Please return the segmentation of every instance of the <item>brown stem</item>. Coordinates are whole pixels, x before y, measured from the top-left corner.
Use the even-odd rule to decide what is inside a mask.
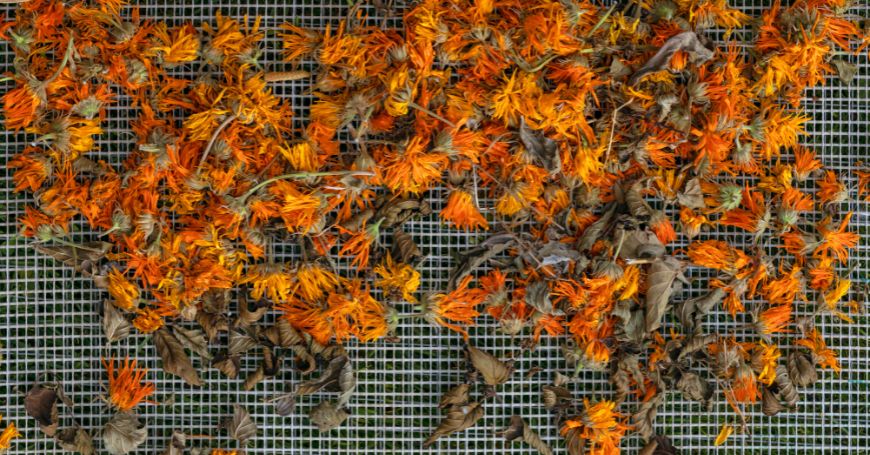
[[[197,171],[203,166],[220,133],[224,129],[233,121],[237,119],[237,115],[234,114],[226,119],[217,128],[213,133],[209,141],[206,146],[202,156],[197,167]]]

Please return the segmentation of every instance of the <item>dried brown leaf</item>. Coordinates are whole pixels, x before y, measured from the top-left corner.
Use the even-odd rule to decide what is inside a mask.
[[[182,344],[185,347],[191,351],[196,353],[206,360],[211,360],[212,357],[208,350],[208,342],[204,334],[201,330],[194,328],[189,329],[179,326],[174,326],[173,331],[177,338]]]
[[[566,449],[569,455],[586,455],[586,439],[581,436],[581,430],[578,428],[571,428],[565,432],[564,436]]]
[[[469,345],[468,347],[469,359],[474,367],[483,377],[485,383],[492,386],[504,383],[510,378],[512,370],[497,358],[494,356],[481,350]]]
[[[536,281],[526,286],[526,291],[525,300],[526,304],[530,306],[540,313],[547,315],[553,314],[554,308],[549,295],[550,293],[549,288],[544,281]]]
[[[670,256],[657,260],[651,264],[647,277],[647,281],[648,289],[646,294],[645,307],[645,331],[648,333],[655,331],[661,326],[662,319],[667,310],[669,304],[670,298],[674,291],[675,280],[681,275],[682,266],[678,260]]]
[[[77,428],[68,428],[61,430],[56,434],[55,439],[58,445],[65,451],[76,452],[82,455],[92,455],[96,454],[93,444],[92,436],[84,429],[76,427]]]
[[[787,359],[788,375],[796,387],[807,387],[815,383],[818,379],[818,371],[808,355],[802,352],[796,351],[792,351],[789,355]]]
[[[25,411],[38,422],[41,431],[48,436],[53,437],[57,431],[58,423],[58,405],[57,407],[58,395],[56,389],[39,384],[34,384],[25,397]]]
[[[511,417],[510,426],[502,432],[503,437],[509,442],[516,440],[523,441],[542,455],[552,455],[553,451],[539,436],[520,416],[515,415]]]
[[[668,437],[660,435],[656,435],[648,441],[644,448],[639,453],[639,455],[676,455],[680,452],[674,447]]]
[[[392,256],[397,259],[400,263],[409,264],[413,263],[418,258],[423,256],[423,255],[411,236],[411,235],[400,229],[396,229],[393,234],[394,245],[392,251]]]
[[[238,376],[240,365],[240,356],[230,356],[225,352],[221,352],[212,360],[212,366],[216,368],[229,378],[235,378]]]
[[[450,408],[447,414],[436,429],[426,440],[423,444],[424,448],[428,447],[438,439],[445,436],[468,429],[484,416],[484,409],[480,403],[475,402],[465,406],[455,406]]]
[[[776,395],[767,387],[762,388],[762,412],[768,416],[773,416],[784,410],[785,408]]]
[[[199,323],[206,335],[207,339],[211,342],[215,340],[220,332],[225,332],[229,331],[229,323],[225,315],[203,311],[199,311],[195,317],[197,323]]]
[[[181,431],[175,430],[172,434],[169,443],[167,447],[161,455],[183,455],[186,448],[187,435]]]
[[[442,396],[439,402],[439,408],[443,409],[450,406],[460,406],[468,404],[469,400],[469,393],[470,385],[463,383],[452,388]]]
[[[586,228],[579,240],[577,249],[582,252],[588,250],[602,237],[604,233],[610,226],[613,220],[615,214],[616,208],[615,204],[611,204],[601,217]]]
[[[234,323],[235,328],[245,328],[257,322],[268,312],[269,308],[267,305],[258,303],[254,305],[253,310],[250,306],[247,300],[247,296],[245,292],[240,292],[238,302],[239,314]]]
[[[118,341],[128,336],[132,328],[131,324],[117,308],[112,304],[110,300],[103,301],[103,319],[102,324],[105,335],[109,343]]]
[[[229,335],[229,344],[228,351],[230,356],[235,356],[244,354],[258,346],[257,341],[252,337],[240,332],[235,331],[231,331]]]
[[[343,392],[341,383],[343,378],[345,386],[350,390],[355,386],[355,379],[351,382],[347,376],[349,370],[352,376],[352,367],[347,367],[350,363],[347,356],[340,356],[331,360],[323,374],[318,378],[300,383],[296,391],[297,396],[309,395],[322,390]]]
[[[287,348],[293,346],[302,345],[304,341],[302,337],[289,322],[289,321],[281,317],[275,324],[262,332],[266,339],[275,346],[278,346]]]
[[[190,385],[201,386],[203,383],[198,373],[194,368],[180,341],[176,338],[174,334],[164,327],[154,332],[152,337],[158,354],[161,358],[163,363],[163,370],[168,373],[175,375],[181,378]]]
[[[561,169],[561,160],[556,142],[549,138],[539,131],[536,131],[529,127],[525,120],[521,116],[519,128],[519,137],[522,144],[526,151],[544,168],[548,170],[552,174],[558,173]]]
[[[677,200],[681,206],[693,209],[704,209],[706,206],[700,184],[700,180],[697,178],[693,178],[687,181],[682,191],[678,193]]]
[[[120,412],[113,417],[104,427],[102,431],[102,437],[104,446],[107,451],[113,455],[124,455],[134,450],[142,444],[147,438],[147,429],[143,424],[140,428],[140,423],[137,415],[125,412]]]
[[[795,407],[799,399],[799,393],[796,388],[789,375],[787,368],[782,365],[777,365],[776,372],[775,382],[777,386],[780,397],[789,407]]]
[[[77,247],[63,246],[54,246],[35,244],[34,247],[37,251],[59,261],[85,276],[91,276],[97,273],[98,268],[96,265],[112,247],[112,242],[85,242],[81,244],[81,248]]]
[[[853,81],[856,76],[858,72],[858,66],[855,64],[839,58],[831,60],[837,71],[837,73],[839,78],[843,84],[848,85]]]
[[[329,401],[321,402],[321,403],[310,411],[309,416],[311,420],[318,428],[319,432],[327,432],[339,426],[348,418],[349,414],[343,409],[335,405]]]
[[[697,401],[706,404],[713,394],[713,389],[708,383],[695,373],[691,372],[684,372],[676,384],[676,388],[681,391],[684,397],[688,400]]]
[[[633,85],[639,81],[645,75],[663,70],[668,68],[672,58],[677,51],[683,51],[688,52],[694,61],[701,62],[708,60],[714,56],[713,52],[702,45],[698,37],[694,32],[688,31],[676,35],[669,39],[649,61],[633,74],[629,81],[629,85]]]
[[[233,404],[234,412],[232,418],[226,419],[223,425],[227,430],[230,437],[243,444],[257,434],[257,426],[244,406]]]
[[[542,388],[542,403],[546,409],[552,409],[566,401],[571,400],[571,393],[567,388],[559,386],[545,385]]]
[[[617,229],[614,234],[614,239],[622,239],[622,245],[619,251],[619,257],[625,259],[645,259],[662,257],[665,253],[665,247],[654,233],[646,230],[633,230],[625,231],[621,229]]]

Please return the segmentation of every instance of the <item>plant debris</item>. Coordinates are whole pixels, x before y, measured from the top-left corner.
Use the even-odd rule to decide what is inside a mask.
[[[277,30],[286,62],[265,61],[263,19],[216,17],[198,26],[145,18],[125,1],[29,0],[0,29],[0,36],[15,54],[2,104],[7,130],[27,135],[27,144],[8,161],[15,192],[31,193],[18,221],[20,233],[39,252],[94,280],[108,294],[100,315],[108,344],[133,336],[151,336],[163,370],[193,386],[208,388],[206,368],[215,368],[246,390],[266,387],[291,369],[320,376],[302,380],[270,401],[279,415],[292,414],[299,396],[337,394],[312,406],[307,415],[321,431],[331,431],[349,417],[358,380],[345,343],[401,342],[401,321],[415,320],[456,332],[467,345],[468,375],[437,404],[447,413],[423,446],[474,425],[512,379],[516,359],[533,355],[543,336],[557,339],[566,360],[553,385],[543,387],[541,405],[553,413],[569,453],[618,453],[623,436],[637,432],[646,442],[645,453],[677,453],[653,425],[658,409],[672,390],[706,408],[724,400],[732,410],[714,443],[721,446],[733,432],[747,433],[753,405],[769,416],[796,408],[800,392],[841,367],[815,320],[828,317],[850,322],[861,307],[849,260],[861,237],[848,226],[853,214],[839,211],[852,198],[870,200],[870,173],[862,163],[856,189],[808,148],[804,94],[835,76],[848,85],[858,72],[849,55],[863,53],[870,41],[842,0],[775,1],[756,18],[717,0],[632,2],[427,0],[407,5],[400,28],[370,25],[353,5],[343,22],[318,30],[287,23]],[[145,370],[125,356],[125,361],[106,360],[110,417],[101,434],[111,454],[126,454],[142,444],[148,432],[133,411],[158,392]],[[426,245],[417,245],[408,224],[434,214],[449,228],[479,236],[475,246],[456,253],[447,283],[428,283]],[[58,390],[36,384],[24,398],[25,410],[61,448],[93,453],[90,434],[76,426],[58,431]],[[129,152],[113,165],[94,154],[120,99],[129,99]],[[576,399],[565,384],[585,368],[609,373],[614,396]],[[286,80],[308,85],[313,99],[304,122],[293,122],[294,107],[271,87]],[[256,436],[257,425],[242,405],[221,426],[243,445]],[[485,352],[482,330],[471,330],[483,317],[494,321],[516,350]],[[502,434],[547,454],[552,450],[516,415]],[[718,311],[728,315],[738,328],[709,328],[707,318]],[[274,247],[292,242],[300,254],[288,261]],[[181,433],[171,439],[167,454],[183,451],[186,441]],[[12,423],[0,436],[2,450],[18,432]],[[375,11],[390,15],[392,3],[376,2]],[[795,320],[795,308],[811,308],[812,316]]]

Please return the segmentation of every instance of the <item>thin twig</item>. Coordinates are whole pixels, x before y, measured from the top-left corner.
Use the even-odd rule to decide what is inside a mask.
[[[605,155],[604,163],[606,164],[609,160],[612,148],[615,130],[617,118],[619,111],[633,102],[633,98],[615,109],[612,116],[611,127],[607,149]]]
[[[455,128],[457,125],[434,112],[412,101],[408,102],[409,107],[411,107],[425,113],[430,116],[450,126]]]
[[[205,148],[202,156],[197,167],[197,172],[204,164],[219,135],[230,123],[238,118],[235,114],[224,120],[217,128],[213,133],[210,139]]]

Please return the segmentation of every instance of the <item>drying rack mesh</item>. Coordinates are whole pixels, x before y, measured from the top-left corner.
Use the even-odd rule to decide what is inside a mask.
[[[10,170],[0,169],[0,313],[2,365],[0,369],[0,414],[20,427],[23,437],[14,443],[13,453],[62,454],[24,412],[23,394],[41,373],[49,373],[77,405],[72,411],[61,406],[61,427],[77,422],[89,431],[99,429],[110,418],[104,403],[97,399],[106,383],[100,357],[131,355],[150,367],[161,405],[141,407],[140,413],[149,426],[149,438],[136,454],[161,453],[173,430],[216,437],[191,440],[192,447],[236,448],[235,443],[215,428],[223,417],[230,415],[235,402],[245,406],[259,425],[259,434],[247,447],[248,454],[428,454],[535,453],[521,444],[507,444],[495,434],[514,413],[523,416],[551,445],[562,447],[550,414],[540,406],[540,387],[551,382],[553,371],[566,372],[557,341],[544,336],[542,345],[517,365],[519,372],[499,391],[500,401],[486,404],[486,417],[469,431],[443,439],[427,450],[420,445],[441,416],[436,404],[441,394],[465,378],[461,336],[407,321],[399,328],[400,342],[352,343],[347,347],[358,371],[359,388],[351,403],[352,414],[342,427],[320,434],[304,414],[321,399],[302,397],[294,414],[281,418],[265,400],[300,381],[300,375],[288,367],[250,392],[241,391],[241,380],[224,379],[214,368],[205,371],[207,385],[197,389],[161,372],[153,346],[141,335],[106,348],[96,308],[106,295],[90,281],[50,258],[37,254],[17,232],[16,221],[33,196],[13,192]],[[820,324],[829,344],[840,352],[842,371],[838,376],[827,371],[814,387],[803,392],[798,410],[768,418],[759,412],[750,412],[752,434],[735,436],[722,448],[711,445],[723,422],[733,422],[733,413],[722,403],[708,411],[671,393],[658,415],[656,427],[686,453],[763,453],[767,454],[866,453],[870,444],[870,335],[870,318],[861,317],[853,324],[827,320]],[[805,106],[812,118],[804,145],[815,147],[824,163],[837,171],[852,191],[852,198],[840,209],[854,212],[853,224],[863,238],[852,258],[854,283],[867,283],[870,266],[870,248],[863,239],[870,229],[870,206],[855,199],[855,167],[860,160],[870,161],[870,65],[865,57],[842,56],[861,67],[850,87],[833,80],[806,94]],[[310,0],[291,0],[278,5],[262,2],[212,1],[205,7],[200,0],[151,0],[139,2],[142,16],[177,23],[211,21],[218,11],[230,17],[263,16],[266,29],[266,62],[280,70],[280,42],[275,31],[281,22],[321,28],[336,23],[348,13],[346,3],[332,0],[314,6]],[[433,215],[405,226],[429,258],[422,266],[424,292],[442,287],[453,264],[451,253],[474,245],[481,236],[445,228],[438,220],[441,190],[432,191]],[[123,99],[109,110],[107,130],[90,156],[117,165],[132,145],[127,123],[134,114]],[[485,321],[470,334],[479,346],[505,357],[515,343]],[[298,127],[307,118],[309,80],[276,84],[276,94],[292,99]],[[609,388],[605,373],[583,371],[572,386],[577,397],[608,397]],[[27,136],[1,132],[3,163],[25,146]],[[384,21],[373,8],[362,7],[373,22],[390,27],[401,27],[400,16]],[[746,11],[758,15],[768,0],[743,1]],[[291,262],[296,251],[289,246],[277,248],[276,256]],[[749,241],[735,232],[723,232],[717,236],[744,245]],[[0,51],[3,68],[11,69],[12,54],[5,45]],[[709,324],[737,325],[724,315],[710,315]],[[641,443],[634,437],[623,443],[628,453],[635,453]],[[95,236],[79,224],[74,235],[84,239]],[[870,4],[851,11],[868,18]],[[691,298],[702,291],[689,288],[681,298]],[[256,368],[252,357],[241,371]],[[702,276],[703,270],[689,269],[691,276]],[[535,366],[544,372],[526,376]],[[797,307],[808,314],[809,304]]]

